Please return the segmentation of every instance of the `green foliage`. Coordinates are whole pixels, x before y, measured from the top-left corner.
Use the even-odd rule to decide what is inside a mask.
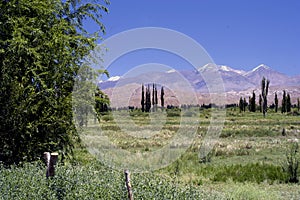
[[[143,113],[145,110],[145,98],[144,89],[144,85],[142,85],[142,92],[141,96],[142,95],[141,99],[141,103],[142,109],[141,107]]]
[[[151,106],[151,94],[150,87],[149,84],[146,88],[146,92],[145,103],[145,112],[150,112]]]
[[[214,153],[215,152],[210,152],[208,153],[202,157],[201,156],[199,162],[202,163],[210,163],[212,161],[212,157]]]
[[[293,142],[288,150],[286,154],[286,160],[284,164],[283,165],[283,171],[287,173],[288,175],[287,182],[294,183],[298,183],[299,181],[299,171],[298,173],[299,165],[299,161],[300,159],[298,155],[299,147],[298,143],[294,142]]]
[[[142,112],[151,112],[149,111],[152,110],[152,112],[156,112],[157,111],[158,101],[157,89],[157,85],[153,83],[152,86],[152,101],[151,98],[151,91],[149,83],[146,88],[146,93],[145,95],[144,89],[144,85],[142,85],[141,103],[142,108]],[[151,105],[152,105],[152,109],[151,109]]]
[[[246,98],[244,98],[243,103],[243,110],[245,113],[246,110],[246,106],[247,108],[248,104],[246,100]]]
[[[277,92],[275,92],[274,103],[275,101],[275,112],[279,111],[278,110],[278,99]]]
[[[261,92],[262,100],[262,108],[263,116],[265,117],[267,110],[267,98],[269,87],[269,85],[270,81],[264,77],[263,78],[261,83],[262,93]]]
[[[286,113],[287,111],[287,113],[291,112],[292,103],[291,102],[291,98],[289,93],[286,93],[285,89],[283,92],[282,105],[281,111],[282,113]]]
[[[107,113],[109,108],[108,107],[110,103],[110,101],[108,97],[108,95],[103,92],[97,87],[96,89],[95,98],[95,109],[98,115],[100,115],[104,113]]]
[[[13,167],[6,169],[0,166],[0,199],[87,199],[126,199],[127,196],[125,184],[125,180],[123,172],[114,171],[104,167],[97,161],[86,166],[58,166],[56,170],[56,177],[49,179],[45,179],[45,167],[40,163],[30,164],[26,164],[22,167]],[[186,186],[170,182],[170,179],[164,178],[151,173],[143,173],[141,174],[131,174],[131,181],[133,193],[135,199],[224,199],[224,197],[218,193],[210,191],[205,192],[196,187],[190,185]]]
[[[243,184],[234,187],[230,189],[229,193],[227,196],[228,199],[238,199],[257,200],[267,200],[271,199],[276,200],[274,199],[279,199],[277,195],[273,192],[271,192],[267,190],[261,190],[261,188],[260,187],[256,187],[252,184]]]
[[[181,109],[179,108],[169,108],[171,109],[166,109],[167,115],[167,117],[180,117],[181,115]]]
[[[165,92],[164,94],[164,89],[165,88],[161,87],[161,107],[164,108],[164,96]]]
[[[244,102],[242,97],[240,97],[239,104],[240,113],[241,112],[245,111],[244,110]]]
[[[140,109],[135,109],[129,112],[129,114],[130,116],[135,117],[141,116],[144,117],[149,117],[149,113],[144,112]]]
[[[282,162],[286,157],[284,150],[285,144],[291,144],[287,138],[296,136],[299,125],[298,116],[282,115],[274,112],[266,119],[259,113],[247,112],[245,115],[231,109],[227,116],[224,128],[227,134],[233,133],[233,137],[219,138],[213,151],[213,161],[205,163],[199,163],[199,139],[175,162],[167,167],[156,172],[132,174],[131,179],[135,199],[278,199],[299,199],[299,184],[287,184],[289,177],[287,171],[282,170]],[[104,166],[85,150],[76,148],[75,155],[75,166],[57,166],[57,177],[46,180],[45,175],[45,166],[41,164],[30,164],[26,163],[21,167],[12,166],[8,168],[0,167],[0,199],[126,199],[126,192],[123,172],[113,171]],[[172,136],[172,132],[176,132],[180,123],[180,117],[169,117],[160,135],[156,135],[147,142],[124,135],[117,124],[112,120],[105,121],[101,118],[101,130],[109,130],[107,136],[111,137],[120,148],[136,151],[152,151],[162,147]],[[210,115],[211,109],[203,109],[200,114],[200,122],[199,135],[205,133],[210,120],[205,117]],[[130,119],[139,124],[149,123],[147,113],[139,114],[142,110],[133,110]],[[88,130],[90,134],[98,134],[99,128],[94,127]],[[286,130],[286,137],[281,137],[281,131],[284,126]],[[124,112],[127,116],[129,111],[119,111]],[[110,116],[109,113],[103,116]]]
[[[58,0],[34,0],[30,1],[24,0],[0,1],[0,60],[1,66],[0,85],[0,160],[8,164],[17,163],[24,160],[29,161],[38,159],[44,151],[58,151],[65,156],[71,153],[74,144],[78,138],[72,118],[71,94],[73,87],[74,79],[82,65],[85,56],[89,54],[94,48],[100,32],[104,32],[104,26],[99,20],[102,12],[107,12],[106,8],[98,3],[81,3],[77,0],[62,1]],[[99,26],[99,30],[94,34],[88,34],[83,25],[83,19],[92,18]]]
[[[271,183],[275,181],[277,181],[281,183],[285,182],[286,174],[282,171],[280,166],[276,166],[268,164],[251,163],[249,164],[243,165],[239,164],[237,165],[225,166],[218,168],[216,172],[213,177],[213,181],[220,182],[225,182],[228,180],[232,180],[235,182],[252,182],[261,183],[265,181],[266,180]]]
[[[260,93],[259,98],[259,109],[261,113],[262,111],[262,95]]]
[[[252,96],[250,99],[249,104],[250,104],[249,107],[250,105],[250,110],[251,112],[255,112],[256,110],[256,98],[254,90]]]
[[[197,112],[189,110],[185,111],[183,111],[183,116],[186,117],[192,117],[197,116]]]
[[[105,114],[107,115],[103,115],[101,116],[101,120],[108,122],[106,121],[112,121],[113,120],[113,116],[110,114]]]
[[[287,111],[287,107],[286,109],[287,105],[286,91],[284,89],[283,93],[282,102],[281,113],[286,113]]]
[[[287,94],[286,105],[286,110],[288,113],[291,112],[291,107],[292,107],[290,94]]]

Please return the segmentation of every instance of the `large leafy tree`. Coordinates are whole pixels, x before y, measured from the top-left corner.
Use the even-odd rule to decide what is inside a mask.
[[[105,6],[108,2],[93,1],[93,3],[86,3],[79,0],[0,0],[0,128],[0,160],[8,164],[34,160],[40,157],[43,151],[59,151],[63,155],[70,153],[75,142],[78,137],[72,118],[72,110],[71,97],[74,80],[86,56],[96,46],[95,42],[105,30],[103,25],[99,20],[104,12],[108,12]],[[85,20],[92,20],[100,27],[95,33],[89,34],[84,27]]]

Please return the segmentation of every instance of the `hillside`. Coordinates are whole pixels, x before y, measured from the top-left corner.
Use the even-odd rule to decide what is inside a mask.
[[[149,76],[149,72],[132,77],[112,77],[106,81],[100,82],[99,86],[114,100],[113,94],[117,94],[120,99],[126,99],[125,102],[118,102],[117,106],[128,106],[129,104],[133,106],[139,106],[141,91],[140,86],[143,84],[149,84],[156,83],[169,89],[166,95],[166,104],[189,104],[191,98],[197,96],[197,100],[199,104],[206,103],[210,103],[210,97],[207,85],[207,77],[210,74],[216,74],[222,78],[221,84],[218,82],[211,82],[214,84],[220,84],[220,91],[225,91],[227,96],[226,103],[237,103],[241,96],[246,97],[250,96],[253,90],[254,90],[257,95],[260,94],[260,85],[263,76],[270,80],[269,103],[273,102],[275,91],[281,100],[282,92],[284,90],[291,94],[292,102],[295,103],[297,98],[300,97],[300,75],[292,77],[281,73],[274,70],[269,66],[262,64],[247,72],[222,65],[217,65],[217,66],[208,64],[196,70],[186,70],[178,71],[172,70],[161,72],[152,72]]]

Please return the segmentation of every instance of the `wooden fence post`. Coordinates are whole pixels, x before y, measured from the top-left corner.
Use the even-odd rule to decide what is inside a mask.
[[[55,165],[58,159],[58,153],[56,153],[44,152],[44,158],[46,162],[47,168],[46,172],[46,176],[47,178],[49,177],[53,177],[55,174]]]
[[[125,175],[125,181],[127,189],[128,194],[128,198],[129,200],[133,200],[133,196],[132,187],[130,181],[130,174],[129,170],[126,170],[124,171]]]

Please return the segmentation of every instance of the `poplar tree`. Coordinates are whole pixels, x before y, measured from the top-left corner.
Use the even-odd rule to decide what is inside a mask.
[[[275,92],[275,100],[274,98],[275,104],[275,111],[277,114],[278,108],[278,99],[277,92]]]
[[[289,112],[287,113],[291,112],[291,106],[292,108],[291,100],[289,92],[287,95],[286,102],[286,112]]]
[[[286,106],[287,108],[286,104],[287,106],[286,92],[287,91],[283,90],[282,104],[281,111],[282,113],[286,113]]]
[[[252,112],[256,112],[256,98],[255,93],[253,90],[252,96],[250,100],[251,104],[250,102],[250,111]]]
[[[240,112],[244,111],[244,102],[242,97],[240,97],[239,104],[239,108]]]
[[[142,112],[145,112],[145,98],[144,87],[144,83],[142,86],[142,93],[141,100]]]
[[[269,86],[270,81],[268,80],[264,77],[263,78],[261,83],[262,97],[262,108],[264,118],[267,112],[267,98]]]
[[[152,89],[152,101],[153,111],[155,111],[155,86],[153,82]]]
[[[146,100],[145,105],[146,103],[145,107],[146,106],[145,110],[146,112],[150,112],[151,106],[151,96],[150,85],[148,85],[146,89]]]
[[[249,102],[248,107],[249,112],[252,112],[251,107],[252,109],[252,99],[249,95],[248,102]]]
[[[262,97],[260,93],[259,98],[259,109],[261,113],[262,111]]]
[[[164,88],[162,85],[161,90],[161,107],[164,108]]]
[[[155,84],[155,102],[156,106],[158,103],[158,99],[157,90],[157,86]]]
[[[245,112],[246,111],[247,103],[246,98],[244,98],[243,107],[243,111]]]

